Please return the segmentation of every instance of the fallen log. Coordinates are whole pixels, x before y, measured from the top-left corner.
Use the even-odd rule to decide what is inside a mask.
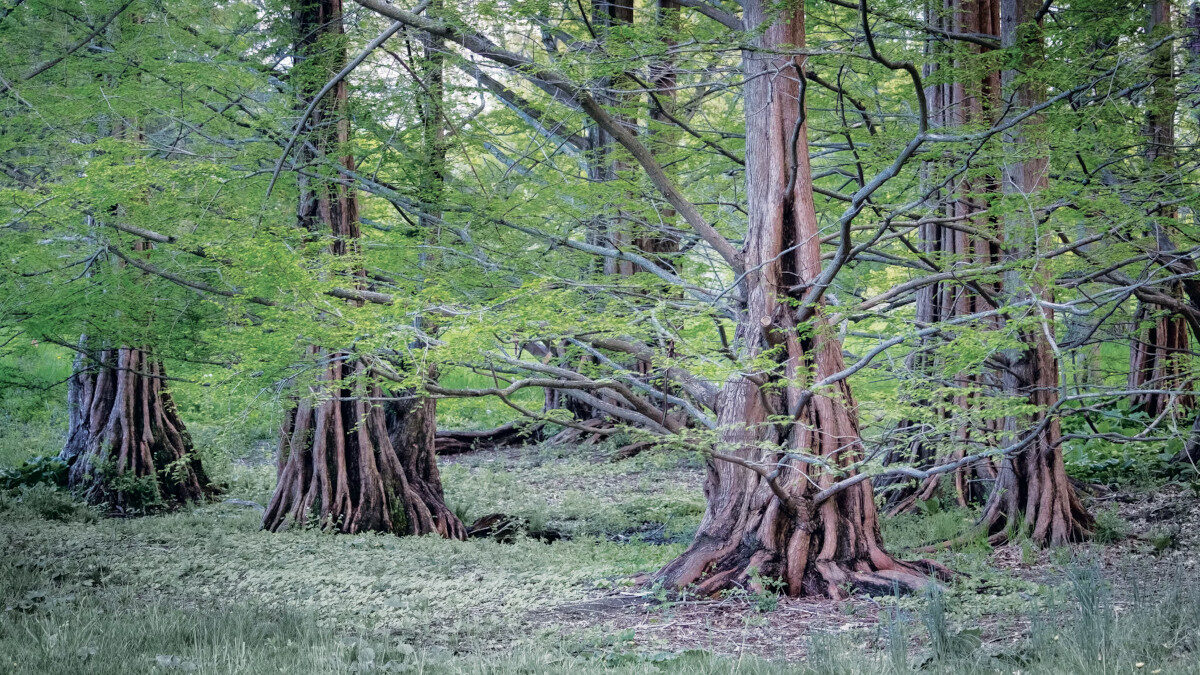
[[[492,429],[482,430],[438,430],[435,435],[435,452],[439,455],[450,455],[535,442],[541,440],[544,424],[527,425],[511,422]]]

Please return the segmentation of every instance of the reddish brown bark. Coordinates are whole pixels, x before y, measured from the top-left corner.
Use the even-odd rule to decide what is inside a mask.
[[[381,406],[372,401],[385,395],[379,386],[366,383],[371,376],[365,363],[351,354],[328,355],[314,347],[309,351],[332,361],[320,383],[330,389],[313,391],[311,398],[304,398],[286,418],[280,434],[278,484],[264,516],[264,528],[274,531],[299,523],[350,533],[369,531],[388,532],[402,535],[436,533],[450,538],[465,539],[465,527],[445,505],[434,453],[434,411],[431,399],[420,397],[404,398]]]
[[[324,369],[311,391],[287,416],[281,430],[278,460],[278,484],[264,515],[263,528],[275,531],[299,522],[345,532],[377,531],[404,534],[436,533],[449,538],[465,539],[465,527],[445,505],[434,452],[435,412],[433,399],[407,394],[395,402],[378,405],[385,392],[373,380],[367,360],[355,353],[310,346],[308,352]],[[334,41],[342,32],[342,0],[319,0],[301,3],[295,12],[299,61],[311,69],[300,90],[307,100],[347,62],[344,47]],[[359,255],[360,228],[356,195],[350,188],[300,176],[299,225],[315,235],[331,233],[330,254]],[[349,140],[349,123],[343,114],[348,96],[344,81],[317,107],[310,123],[310,141],[320,154],[335,152]],[[300,163],[322,160],[305,149],[300,152]],[[343,156],[338,160],[352,170],[354,157]],[[360,268],[356,273],[361,280],[366,275]]]
[[[157,506],[199,501],[214,493],[164,382],[165,373],[161,362],[139,349],[120,348],[101,350],[76,360],[76,371],[69,381],[69,417],[68,438],[59,458],[69,465],[68,478],[70,487],[83,493],[88,502],[107,505],[121,512],[135,513]]]
[[[745,303],[735,337],[746,362],[772,354],[770,366],[756,373],[732,375],[718,398],[719,451],[732,459],[710,459],[705,486],[707,507],[698,532],[689,549],[659,572],[656,578],[671,589],[693,586],[702,594],[759,584],[758,578],[780,582],[790,595],[843,596],[850,587],[883,593],[925,585],[933,564],[900,562],[883,549],[870,481],[861,482],[818,504],[816,493],[840,478],[811,464],[786,459],[785,452],[805,453],[843,467],[863,454],[851,393],[845,381],[806,399],[804,387],[843,369],[842,347],[822,311],[803,325],[797,325],[796,288],[812,281],[822,268],[808,154],[807,132],[800,119],[803,58],[778,55],[804,45],[803,5],[780,12],[764,0],[749,0],[744,5],[746,26],[771,25],[744,54],[749,225],[742,257],[746,272],[742,288]]]
[[[994,544],[1007,540],[1020,526],[1036,544],[1056,546],[1088,538],[1093,520],[1079,500],[1064,470],[1059,419],[1053,409],[1057,404],[1059,387],[1058,363],[1051,341],[1054,331],[1053,311],[1047,307],[1035,305],[1040,325],[1022,332],[1025,347],[1011,357],[1004,374],[1004,388],[1008,394],[1027,398],[1040,411],[1027,418],[1008,417],[1005,421],[1007,439],[1027,441],[1023,450],[1004,458],[981,522],[991,534]],[[1047,143],[1038,116],[1021,124],[1016,136],[1005,140],[1018,147],[1032,145],[1035,151],[1023,153],[1029,158],[1010,162],[1005,171],[1005,190],[1029,198],[1046,187],[1048,179]],[[1040,64],[1044,47],[1040,21],[1034,19],[1042,3],[1038,0],[1001,0],[1003,45],[1018,47],[1023,55],[1022,69],[1028,70]],[[1015,209],[1008,218],[1009,256],[1015,260],[1028,258],[1031,251],[1019,241],[1028,240],[1035,226],[1024,209]],[[1010,274],[1006,279],[1008,296],[1014,300],[1037,297],[1053,302],[1050,282],[1035,270],[1028,280]],[[1026,74],[1020,85],[1012,85],[1015,103],[1025,109],[1044,99],[1045,87]],[[1015,72],[1005,73],[1007,83],[1015,82]]]
[[[151,509],[201,501],[218,491],[210,483],[167,388],[164,364],[145,350],[131,347],[95,348],[84,335],[68,388],[69,421],[67,439],[59,458],[68,465],[68,487],[83,494],[87,502],[105,505],[122,514],[143,513]],[[118,116],[109,131],[113,137],[139,143],[145,140],[141,130]],[[139,239],[133,246],[134,251],[148,250],[150,243]],[[121,207],[110,207],[110,216],[121,218]]]
[[[947,187],[949,197],[940,214],[945,222],[924,222],[919,229],[920,246],[927,260],[946,268],[974,269],[999,263],[1001,256],[995,221],[987,214],[986,194],[1000,190],[994,178],[960,176]],[[991,123],[1000,100],[1000,73],[991,69],[978,82],[954,81],[928,86],[926,92],[931,126],[958,127]],[[939,496],[949,497],[961,507],[983,502],[997,473],[990,460],[981,461],[888,491],[888,513],[895,514],[912,510],[919,502]],[[993,309],[992,299],[1001,293],[999,282],[943,282],[919,289],[916,304],[916,320],[923,326]],[[976,451],[979,444],[994,444],[999,425],[987,421],[979,428],[960,425],[948,443],[931,445],[916,421],[905,421],[899,427],[913,429],[915,437],[889,456],[887,463],[908,462],[924,468],[957,460]],[[929,12],[928,22],[945,30],[999,37],[999,0],[944,0],[939,10]],[[947,402],[926,401],[939,408],[939,416],[948,421],[956,411],[969,410],[997,384],[990,373],[960,373],[954,377],[954,385],[962,391]],[[913,355],[908,367],[928,375],[937,367],[932,350],[920,349]],[[976,55],[991,50],[978,44],[968,47]],[[969,73],[968,63],[961,62],[954,65]]]
[[[1130,344],[1130,370],[1128,385],[1131,390],[1171,390],[1185,386],[1182,358],[1190,349],[1187,321],[1175,313],[1163,313],[1153,317],[1154,310],[1141,303],[1133,318],[1138,330]],[[1173,41],[1169,40],[1155,50],[1150,67],[1153,84],[1146,115],[1146,162],[1152,181],[1168,183],[1175,169],[1175,118],[1177,103],[1175,88]],[[1154,418],[1168,412],[1174,402],[1176,411],[1194,407],[1194,397],[1155,392],[1135,393],[1131,398],[1132,407]],[[1170,243],[1172,224],[1177,215],[1175,207],[1165,206],[1154,210],[1154,220],[1150,225],[1147,240],[1153,250],[1171,252],[1174,248]],[[1170,0],[1154,0],[1147,3],[1147,39],[1160,39],[1172,31],[1172,5]],[[1173,283],[1170,289],[1172,297],[1183,299],[1182,283]],[[1139,326],[1149,319],[1151,324],[1146,330]],[[1151,197],[1158,199],[1165,195],[1157,194]]]

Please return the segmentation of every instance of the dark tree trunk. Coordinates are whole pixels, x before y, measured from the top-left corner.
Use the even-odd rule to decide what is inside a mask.
[[[946,186],[947,202],[940,211],[945,222],[922,223],[918,232],[924,257],[942,268],[962,267],[967,270],[1000,263],[1002,253],[996,242],[997,224],[986,213],[989,207],[983,194],[1000,189],[993,179],[960,177]],[[932,126],[950,127],[991,122],[1000,100],[1000,72],[991,70],[976,82],[954,81],[929,86],[926,91]],[[982,460],[946,474],[939,474],[919,482],[907,481],[905,487],[887,491],[889,514],[910,511],[920,502],[940,495],[951,497],[960,507],[983,502],[997,474],[991,460]],[[919,289],[916,306],[917,320],[922,326],[993,309],[992,299],[1001,293],[998,283],[946,281]],[[990,422],[978,428],[960,424],[949,443],[931,446],[919,422],[909,420],[898,425],[911,440],[902,440],[901,448],[889,455],[887,463],[910,462],[923,468],[957,460],[968,454],[968,444],[995,444],[998,425]],[[928,12],[927,21],[947,31],[999,36],[999,0],[945,0],[940,10]],[[961,373],[954,377],[954,386],[962,391],[949,401],[923,401],[939,410],[939,417],[950,420],[956,411],[967,411],[997,385],[992,374]],[[929,376],[937,369],[932,350],[923,346],[913,354],[908,367]],[[990,49],[975,44],[968,48],[978,55]],[[973,72],[963,64],[957,64],[966,72]],[[949,169],[958,170],[957,162]]]
[[[1028,443],[1022,450],[1004,458],[981,521],[997,544],[1008,539],[1017,527],[1024,527],[1032,540],[1038,544],[1056,546],[1088,538],[1093,521],[1078,498],[1066,474],[1061,445],[1061,431],[1057,414],[1052,408],[1057,404],[1059,388],[1058,362],[1051,341],[1054,329],[1053,313],[1048,307],[1034,305],[1032,311],[1041,313],[1038,327],[1023,331],[1024,348],[1010,356],[1003,379],[1006,393],[1026,398],[1039,412],[1026,418],[1008,417],[1005,421],[1006,436],[1011,442],[1020,438]],[[1015,135],[1004,140],[1015,147],[1034,145],[1037,152],[1027,152],[1030,158],[1012,162],[1005,169],[1005,191],[1030,197],[1046,187],[1048,176],[1046,141],[1037,116],[1021,124]],[[1023,55],[1022,69],[1040,65],[1044,47],[1040,21],[1034,18],[1041,5],[1040,0],[1001,0],[1002,42],[1006,47],[1018,47]],[[1049,281],[1034,271],[1030,279],[1023,280],[1010,273],[1006,278],[1007,290],[1012,301],[1037,297],[1053,302]],[[1026,109],[1044,99],[1044,87],[1027,77],[1011,93],[1017,106]],[[1007,223],[1013,241],[1025,240],[1036,224],[1023,209],[1016,209]],[[1012,243],[1007,254],[1014,260],[1024,259],[1031,253]],[[1006,86],[1015,81],[1016,72],[1005,71]]]
[[[780,582],[790,595],[842,597],[850,587],[883,593],[925,585],[933,564],[900,562],[883,549],[870,481],[860,482],[818,503],[816,493],[841,478],[812,464],[789,460],[784,452],[815,456],[842,467],[863,456],[853,401],[845,380],[812,396],[804,387],[844,369],[842,348],[822,310],[802,325],[797,325],[796,288],[812,281],[821,269],[818,229],[813,199],[806,129],[800,123],[800,86],[804,58],[775,55],[804,46],[804,6],[779,12],[764,0],[747,0],[744,6],[746,26],[771,25],[744,56],[749,223],[742,261],[747,271],[742,286],[745,304],[736,330],[738,348],[747,362],[773,352],[773,365],[759,372],[731,376],[717,400],[720,454],[709,461],[705,486],[707,505],[697,536],[687,551],[660,571],[656,578],[672,589],[694,585],[702,595],[756,584],[759,578]]]
[[[1131,390],[1169,390],[1179,388],[1184,382],[1184,365],[1180,360],[1190,349],[1187,321],[1175,313],[1157,313],[1143,303],[1139,305],[1134,318],[1137,331],[1130,345],[1130,371],[1128,385]],[[1146,160],[1150,175],[1156,181],[1169,182],[1175,170],[1175,117],[1177,105],[1175,86],[1173,41],[1167,41],[1155,50],[1150,66],[1153,89],[1149,98],[1146,119]],[[1135,410],[1146,412],[1153,419],[1168,412],[1174,400],[1176,410],[1194,407],[1194,397],[1148,392],[1133,394],[1131,402]],[[1170,243],[1172,223],[1177,214],[1174,207],[1165,206],[1155,210],[1148,232],[1149,243],[1153,250],[1171,252],[1174,248]],[[1170,34],[1172,26],[1172,6],[1170,0],[1154,0],[1147,3],[1147,39],[1154,40]],[[1172,283],[1170,291],[1173,297],[1183,299],[1182,283]],[[1152,324],[1143,331],[1140,326],[1148,320]]]
[[[139,349],[121,348],[100,350],[78,358],[68,388],[69,416],[68,438],[59,458],[69,466],[68,479],[70,488],[81,492],[90,503],[107,505],[123,512],[139,512],[151,507],[200,501],[214,492],[203,469],[164,382],[164,369],[161,362]]]
[[[376,402],[386,394],[373,380],[368,360],[356,354],[311,346],[308,354],[325,366],[313,390],[287,416],[281,430],[278,460],[278,483],[264,515],[263,528],[275,531],[296,524],[311,524],[348,533],[370,531],[410,534],[436,533],[449,538],[465,539],[465,527],[445,505],[434,452],[435,418],[433,400],[413,394],[382,406]],[[302,91],[303,107],[328,79],[346,64],[345,47],[322,39],[342,34],[342,0],[302,2],[295,12],[298,64],[310,69]],[[329,251],[335,255],[358,254],[360,233],[356,195],[346,187],[301,177],[298,219],[300,226],[317,235],[328,231],[334,236]],[[349,140],[349,123],[343,114],[348,96],[344,81],[317,108],[310,123],[310,140],[320,154],[331,153]],[[301,151],[301,162],[323,160]],[[352,169],[353,158],[346,155],[337,160]]]

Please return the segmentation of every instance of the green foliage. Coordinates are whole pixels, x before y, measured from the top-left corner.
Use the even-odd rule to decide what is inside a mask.
[[[1169,463],[1182,448],[1185,431],[1181,429],[1176,437],[1168,441],[1137,441],[1113,442],[1114,437],[1135,437],[1151,421],[1145,412],[1130,412],[1127,400],[1118,400],[1098,419],[1086,420],[1081,416],[1068,417],[1064,422],[1064,432],[1088,435],[1089,430],[1105,436],[1099,437],[1069,439],[1063,445],[1064,460],[1068,474],[1082,481],[1112,486],[1149,486],[1161,481],[1164,476],[1174,471]]]
[[[25,461],[19,466],[12,468],[0,468],[0,489],[13,489],[22,486],[41,484],[48,484],[52,486],[65,487],[67,480],[67,465],[54,457],[39,456]]]
[[[1128,535],[1129,529],[1128,523],[1120,517],[1115,507],[1109,507],[1096,512],[1093,539],[1098,543],[1105,544],[1114,543],[1122,540]]]
[[[22,485],[14,489],[0,492],[0,513],[6,518],[20,519],[33,517],[52,521],[94,523],[98,518],[97,512],[74,496],[51,485],[40,483]]]

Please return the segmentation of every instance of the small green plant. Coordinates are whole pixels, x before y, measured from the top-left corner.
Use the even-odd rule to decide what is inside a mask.
[[[1121,518],[1116,508],[1112,507],[1100,511],[1096,514],[1093,538],[1097,543],[1106,544],[1113,543],[1124,539],[1128,533],[1128,523]]]
[[[750,568],[749,573],[752,589],[758,589],[750,592],[748,598],[756,612],[763,613],[773,612],[778,608],[780,596],[784,588],[783,580],[763,577],[757,568]]]
[[[1071,592],[1076,604],[1077,619],[1076,624],[1076,635],[1082,647],[1088,652],[1099,652],[1105,647],[1108,640],[1110,626],[1114,617],[1106,586],[1097,567],[1093,565],[1075,566],[1068,570],[1068,576]]]
[[[96,511],[67,492],[43,483],[29,485],[24,485],[7,493],[6,497],[0,501],[0,510],[23,510],[43,519],[64,522],[94,522],[99,518]]]
[[[0,470],[0,489],[14,489],[19,487],[40,484],[45,484],[62,487],[67,484],[67,465],[53,456],[38,456],[27,460],[20,465],[13,468]]]
[[[1155,555],[1160,555],[1167,551],[1175,548],[1179,543],[1180,527],[1173,528],[1160,528],[1151,532],[1148,537],[1149,542]]]
[[[943,590],[935,584],[930,584],[925,591],[925,602],[921,616],[922,621],[928,633],[930,642],[935,658],[941,658],[948,654],[950,638],[946,617],[946,611]]]
[[[895,607],[890,607],[887,628],[887,657],[892,667],[895,672],[908,672],[910,668],[908,662],[908,637],[905,624],[900,615],[899,610]]]
[[[1021,559],[1023,564],[1032,565],[1037,562],[1037,549],[1028,537],[1022,537],[1020,541],[1021,551]]]
[[[929,584],[925,591],[925,602],[922,608],[921,618],[929,636],[932,653],[931,657],[934,663],[971,654],[982,644],[981,633],[978,629],[969,629],[952,632],[949,625],[947,605],[944,592],[938,584]]]
[[[113,493],[119,496],[118,500],[121,506],[122,511],[128,514],[143,514],[157,510],[162,507],[163,503],[156,478],[152,476],[136,476],[131,473],[116,474],[107,479],[108,488]]]

